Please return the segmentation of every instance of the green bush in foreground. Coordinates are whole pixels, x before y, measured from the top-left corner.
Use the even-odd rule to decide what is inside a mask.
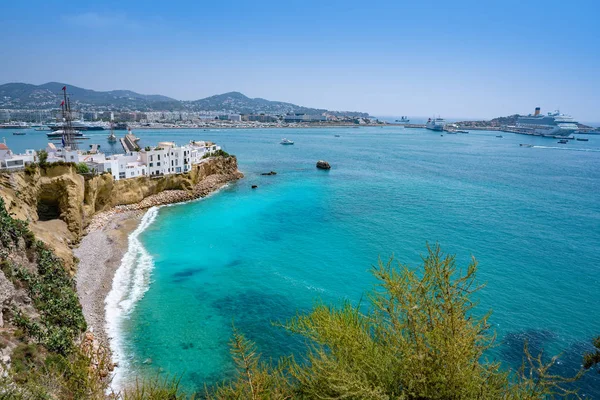
[[[232,345],[239,378],[208,393],[206,397],[220,399],[260,399],[275,398],[338,399],[540,399],[555,395],[571,395],[562,385],[578,378],[567,379],[551,375],[548,371],[555,361],[545,364],[525,351],[525,362],[521,371],[502,371],[499,363],[486,361],[484,354],[495,342],[488,323],[489,313],[479,318],[472,312],[476,304],[472,298],[474,293],[482,288],[475,283],[477,264],[474,260],[464,271],[457,269],[454,256],[443,255],[438,246],[429,248],[421,269],[415,270],[403,265],[394,266],[391,260],[387,263],[380,262],[372,271],[379,284],[369,295],[371,307],[365,314],[360,307],[346,303],[339,307],[318,305],[308,315],[299,315],[285,325],[287,329],[308,339],[308,351],[302,360],[283,360],[275,367],[262,363],[252,344],[235,333]]]

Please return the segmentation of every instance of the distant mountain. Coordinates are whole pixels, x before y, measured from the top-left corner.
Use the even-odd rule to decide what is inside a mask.
[[[20,83],[11,83],[0,85],[0,108],[11,109],[40,109],[57,108],[61,100],[61,90],[63,86],[67,86],[71,101],[78,106],[95,106],[114,107],[119,109],[132,108],[143,110],[148,110],[155,104],[178,104],[177,100],[162,95],[144,95],[125,90],[119,90],[103,92],[91,90],[56,82],[51,82],[41,85],[35,85]]]
[[[205,111],[248,114],[253,113],[284,114],[291,113],[322,114],[328,110],[300,106],[285,102],[271,101],[260,98],[250,98],[238,92],[230,92],[193,101],[182,101],[160,95],[145,95],[126,90],[96,91],[56,82],[51,82],[41,85],[34,85],[22,83],[11,83],[0,85],[0,109],[28,109],[33,110],[58,108],[61,100],[61,90],[63,86],[67,87],[73,107],[80,110],[111,111]],[[330,113],[337,115],[344,115],[360,117],[368,117],[368,113],[354,112],[335,112]]]
[[[290,113],[322,114],[328,110],[322,109],[308,108],[288,103],[268,100],[260,98],[250,98],[239,92],[231,92],[212,96],[203,99],[190,102],[194,109],[212,111],[225,111],[244,114],[255,113],[283,114]]]

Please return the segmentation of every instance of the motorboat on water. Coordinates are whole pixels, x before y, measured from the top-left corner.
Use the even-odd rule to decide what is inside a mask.
[[[557,143],[561,144],[565,144],[569,142],[568,141],[567,139],[562,139],[557,142]]]
[[[283,138],[280,143],[280,144],[285,145],[294,145],[294,142],[288,139],[284,138]]]
[[[503,136],[501,135],[497,135],[496,138],[503,138]]]
[[[586,142],[590,140],[587,138],[578,138],[575,140],[580,141],[586,141]]]
[[[13,135],[19,136],[26,135],[26,132],[13,132]]]
[[[530,148],[535,146],[532,144],[520,144],[521,147],[528,147]]]

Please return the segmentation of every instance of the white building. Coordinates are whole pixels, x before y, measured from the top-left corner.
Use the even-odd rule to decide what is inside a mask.
[[[63,162],[84,163],[93,171],[99,174],[110,173],[115,180],[146,176],[159,176],[189,172],[194,164],[200,163],[207,154],[211,154],[221,149],[218,145],[205,141],[191,141],[188,145],[178,146],[173,142],[160,142],[157,147],[144,150],[115,155],[107,156],[99,151],[97,147],[92,146],[91,151],[84,152],[57,147],[52,143],[48,143],[46,149],[48,163],[63,161]],[[0,143],[0,168],[23,168],[26,164],[38,161],[37,152],[28,149],[25,154],[14,155],[6,145]]]
[[[9,149],[5,143],[0,143],[0,169],[17,169],[24,168],[28,164],[33,163],[38,161],[37,154],[38,153],[33,150],[28,149],[24,154],[15,154]]]
[[[221,148],[211,142],[197,141],[193,141],[186,145],[179,147],[173,142],[160,142],[157,147],[153,149],[143,150],[140,153],[140,159],[143,164],[147,165],[148,169],[148,174],[151,176],[181,173],[187,172],[191,170],[191,166],[200,162],[207,153],[213,153]]]

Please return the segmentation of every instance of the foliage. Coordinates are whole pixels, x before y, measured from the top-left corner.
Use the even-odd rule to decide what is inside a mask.
[[[161,378],[158,376],[152,379],[136,379],[135,383],[133,387],[125,390],[119,394],[119,398],[123,400],[182,400],[188,398],[180,389],[180,380],[176,378]]]
[[[584,355],[584,360],[583,364],[585,369],[589,369],[595,366],[600,364],[600,336],[593,339],[592,343],[596,350],[592,353],[588,353]],[[600,369],[598,372],[600,373]]]
[[[438,246],[429,248],[421,269],[415,270],[404,265],[394,266],[391,259],[387,264],[380,262],[372,271],[379,283],[369,296],[371,306],[367,312],[359,305],[355,306],[348,302],[338,307],[318,305],[308,315],[299,315],[286,324],[287,329],[308,339],[308,352],[300,362],[290,359],[284,372],[277,368],[267,368],[260,363],[251,344],[242,343],[251,361],[238,366],[238,378],[229,384],[227,393],[221,386],[212,394],[216,398],[270,398],[273,388],[264,384],[269,376],[279,376],[275,384],[280,393],[297,398],[363,399],[542,399],[549,395],[570,395],[561,385],[579,378],[580,374],[570,379],[552,375],[548,371],[556,359],[547,364],[525,352],[527,365],[519,371],[502,371],[499,363],[486,361],[484,354],[495,342],[488,323],[489,314],[477,316],[473,296],[482,286],[477,285],[475,279],[477,264],[474,260],[463,270],[458,269],[454,257],[442,254]],[[241,348],[234,332],[233,349]]]
[[[37,169],[37,164],[35,163],[29,163],[25,165],[24,172],[25,170],[26,175],[34,175]]]
[[[288,399],[292,397],[292,390],[289,379],[285,373],[285,366],[288,360],[283,360],[280,364],[274,367],[260,361],[260,355],[257,353],[255,345],[234,329],[233,337],[230,342],[231,353],[236,366],[236,371],[240,379],[218,386],[212,395],[207,389],[206,398],[223,399],[250,399],[254,400],[263,399]]]
[[[42,149],[37,152],[39,161],[39,165],[43,167],[47,164],[47,161],[48,155],[47,151]]]
[[[32,338],[45,345],[51,351],[64,355],[70,352],[73,340],[86,329],[86,323],[81,310],[77,295],[74,289],[74,283],[65,270],[61,260],[40,242],[36,242],[35,246],[38,268],[38,274],[33,274],[23,268],[15,268],[13,277],[24,284],[28,294],[32,299],[40,315],[39,322],[33,321],[18,311],[14,320],[18,327],[22,327]]]
[[[213,152],[211,152],[204,154],[202,158],[204,159],[212,157],[222,157],[226,158],[231,157],[235,157],[233,156],[221,149],[220,149]]]
[[[90,170],[87,164],[83,162],[79,162],[81,163],[77,163],[75,167],[78,174],[86,174],[90,172]]]
[[[20,238],[24,240],[25,248],[34,253],[34,258],[37,265],[37,273],[32,273],[26,269],[13,264],[4,259],[2,265],[2,269],[7,277],[25,288],[40,315],[38,321],[33,321],[18,309],[14,311],[14,322],[33,338],[46,346],[50,350],[62,354],[66,354],[71,350],[73,339],[87,328],[74,286],[74,282],[64,268],[62,261],[42,242],[37,241],[25,222],[13,219],[5,209],[4,202],[0,198],[0,241],[5,248],[18,246]]]

